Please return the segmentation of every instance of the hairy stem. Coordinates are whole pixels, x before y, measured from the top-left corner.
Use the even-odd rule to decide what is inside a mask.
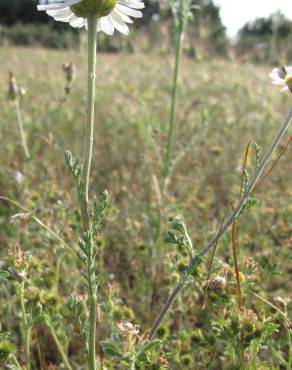
[[[48,328],[53,338],[57,348],[61,356],[67,370],[73,370],[71,366],[67,356],[57,336],[54,328],[49,319],[46,319],[45,321]]]
[[[189,267],[191,267],[193,262],[195,262],[195,258],[199,257],[203,257],[207,252],[215,246],[218,240],[225,232],[234,221],[237,217],[245,202],[252,193],[257,183],[260,179],[272,155],[279,145],[282,139],[289,127],[292,116],[292,109],[291,109],[284,123],[277,134],[271,145],[262,159],[260,164],[258,168],[253,176],[250,181],[248,187],[246,191],[241,197],[238,201],[233,210],[226,219],[223,223],[220,232],[214,236],[196,256],[192,258]],[[158,315],[154,322],[149,335],[149,342],[153,339],[160,325],[180,291],[184,285],[187,276],[183,276],[180,281],[171,292]]]
[[[93,147],[94,125],[94,113],[95,91],[96,69],[96,55],[97,39],[96,35],[97,31],[97,21],[95,16],[88,16],[87,20],[88,26],[88,70],[87,105],[87,122],[84,155],[83,179],[84,193],[81,202],[81,207],[84,231],[88,231],[90,228],[88,205],[88,194],[90,173]],[[97,311],[97,299],[95,289],[92,284],[88,287],[89,303],[89,326],[90,324],[88,342],[88,370],[96,370],[96,323],[97,319],[96,315]],[[91,273],[90,270],[92,262],[91,258],[88,262],[88,277]]]
[[[160,185],[160,189],[162,198],[160,203],[163,204],[164,197],[166,190],[166,184],[170,169],[172,148],[173,144],[174,124],[175,112],[176,108],[177,86],[181,54],[183,33],[183,24],[181,23],[176,35],[175,58],[175,63],[173,76],[172,93],[171,100],[167,143],[164,161],[164,166],[162,172],[162,180]],[[157,258],[160,241],[161,221],[161,210],[159,204],[158,215],[156,225],[156,233],[154,241],[151,252],[152,268],[152,276],[153,288],[151,302],[151,306],[154,302],[156,285],[157,262]]]
[[[28,159],[30,158],[30,154],[27,143],[26,138],[26,137],[23,125],[23,121],[22,117],[19,103],[18,99],[16,100],[15,101],[15,106],[17,117],[19,129],[22,144],[26,158]]]
[[[97,312],[97,299],[95,291],[92,289],[90,293],[89,300],[89,318],[90,326],[89,330],[88,357],[88,366],[89,370],[95,370],[96,368],[96,356],[95,352],[96,342],[96,334]]]
[[[183,26],[181,25],[178,30],[176,37],[175,65],[174,70],[173,78],[172,93],[171,101],[170,114],[168,132],[167,144],[164,162],[164,166],[162,176],[162,190],[164,191],[166,181],[169,174],[170,165],[171,161],[172,148],[173,144],[174,124],[175,115],[176,107],[177,89],[177,85],[179,70],[181,55],[182,44],[183,34]]]
[[[87,121],[85,143],[84,149],[83,172],[83,179],[84,192],[81,206],[84,230],[89,230],[88,200],[88,196],[89,182],[92,158],[93,144],[94,129],[95,97],[96,64],[96,55],[97,39],[96,35],[97,31],[97,22],[95,16],[89,16],[87,20],[88,24],[88,71],[87,94]]]
[[[26,362],[26,366],[27,370],[31,370],[30,361],[30,344],[31,328],[28,322],[25,308],[24,299],[24,282],[22,282],[19,287],[18,292],[21,311],[22,317],[23,330],[24,350]]]

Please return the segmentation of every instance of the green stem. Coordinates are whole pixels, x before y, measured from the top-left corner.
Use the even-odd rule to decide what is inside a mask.
[[[292,327],[290,321],[288,324],[286,321],[285,326],[287,331],[288,347],[288,360],[286,370],[291,370],[292,364],[292,344],[291,329]],[[288,317],[288,314],[287,305],[285,305],[285,309],[284,309],[286,317]]]
[[[84,231],[90,230],[90,225],[88,207],[88,194],[90,173],[92,157],[94,126],[94,113],[95,91],[96,69],[96,55],[97,39],[96,35],[97,31],[97,21],[95,16],[88,16],[87,20],[88,26],[88,79],[87,102],[87,122],[85,143],[84,152],[83,182],[84,190],[83,198],[81,202],[81,207],[83,222]],[[97,299],[94,286],[92,284],[88,287],[89,301],[89,326],[90,324],[88,343],[88,370],[96,370],[96,354],[95,350],[96,344],[96,325],[97,319],[96,315],[97,309]],[[91,270],[92,261],[88,261],[88,276],[91,276]]]
[[[92,289],[90,293],[89,300],[89,321],[90,326],[88,344],[88,369],[91,370],[95,370],[96,368],[96,355],[95,351],[96,343],[96,330],[97,314],[96,316],[97,308],[97,299],[96,294],[93,289]]]
[[[54,328],[50,321],[47,318],[45,321],[48,328],[53,338],[57,348],[67,369],[69,370],[73,370],[70,364],[67,356],[57,336]]]
[[[19,363],[15,355],[11,355],[11,362],[15,365],[18,370],[22,370],[22,368]]]
[[[174,124],[175,112],[176,108],[177,88],[177,83],[180,63],[181,55],[182,44],[183,32],[183,26],[181,25],[177,33],[176,39],[175,64],[173,78],[172,92],[171,103],[169,123],[167,144],[164,162],[164,167],[162,175],[162,188],[164,191],[166,181],[169,174],[173,142]]]
[[[24,130],[22,117],[20,108],[19,101],[17,100],[15,100],[15,106],[17,117],[20,134],[21,138],[22,144],[26,158],[29,159],[30,157],[30,153],[27,145],[26,138]]]
[[[22,282],[19,287],[19,298],[22,316],[24,343],[24,349],[26,361],[26,366],[27,370],[31,370],[30,363],[30,342],[31,328],[28,322],[25,308],[24,299],[24,282]]]
[[[210,251],[217,243],[219,239],[226,231],[238,216],[244,204],[253,192],[261,178],[274,152],[278,147],[282,139],[289,127],[292,116],[292,108],[286,118],[282,126],[275,137],[271,145],[263,157],[259,166],[250,181],[246,191],[238,201],[233,210],[224,221],[218,233],[211,238],[211,239],[197,255],[193,257],[188,266],[190,269],[197,257],[202,257]],[[158,329],[163,320],[170,309],[172,304],[183,287],[184,286],[188,276],[184,274],[178,284],[173,288],[155,320],[150,331],[149,337],[148,341],[152,341],[155,336]]]
[[[91,166],[93,145],[94,123],[94,116],[95,108],[94,110],[95,94],[96,66],[96,55],[97,39],[96,35],[97,31],[97,21],[95,16],[88,16],[87,20],[88,24],[88,75],[87,98],[87,122],[85,142],[84,153],[83,181],[84,191],[81,207],[82,212],[83,224],[85,231],[89,229],[88,200],[88,196],[89,182]]]
[[[170,113],[169,119],[168,136],[167,144],[164,161],[164,167],[162,173],[162,180],[160,188],[162,197],[161,204],[163,204],[164,195],[166,190],[166,184],[169,173],[170,168],[172,148],[173,144],[174,122],[176,106],[177,88],[177,84],[180,62],[182,44],[183,30],[183,23],[181,22],[176,36],[175,57],[175,63],[173,77],[172,91]],[[151,305],[153,296],[155,290],[157,265],[157,257],[159,253],[160,236],[161,226],[161,211],[159,208],[157,214],[156,233],[151,251],[152,269],[152,278],[153,288],[152,292]]]

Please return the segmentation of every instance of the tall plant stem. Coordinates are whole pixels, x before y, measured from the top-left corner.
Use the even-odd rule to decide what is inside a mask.
[[[27,159],[31,158],[30,157],[30,154],[27,143],[24,129],[23,125],[23,121],[19,103],[19,99],[15,100],[15,106],[17,118],[19,129],[21,140],[24,152]]]
[[[57,336],[54,328],[49,319],[46,319],[45,321],[48,328],[53,338],[57,348],[61,356],[67,370],[73,370],[70,364],[67,356]]]
[[[163,167],[162,174],[162,179],[160,185],[161,199],[157,213],[156,232],[151,252],[152,268],[152,276],[153,288],[151,300],[150,305],[154,303],[153,299],[155,294],[156,285],[157,260],[158,250],[160,241],[161,221],[161,206],[163,203],[166,190],[166,184],[169,173],[171,161],[172,148],[173,144],[174,126],[175,113],[176,109],[177,85],[179,70],[182,46],[183,28],[182,22],[179,27],[178,31],[176,35],[175,56],[175,61],[173,77],[172,92],[170,110],[168,132],[168,136]]]
[[[81,207],[83,222],[84,229],[86,232],[89,228],[88,201],[88,194],[90,174],[91,167],[93,146],[94,126],[95,100],[95,90],[96,70],[96,66],[97,28],[97,20],[95,16],[88,16],[87,20],[88,24],[88,71],[87,94],[87,121],[85,143],[84,148],[83,171],[83,179],[84,192]]]
[[[30,361],[30,344],[31,328],[28,322],[25,308],[24,299],[24,282],[22,282],[19,287],[18,292],[22,317],[23,327],[23,331],[24,349],[26,361],[26,366],[27,370],[31,370]]]
[[[291,109],[284,123],[275,137],[271,145],[262,159],[260,164],[250,181],[247,189],[238,201],[233,210],[227,217],[223,223],[220,232],[212,237],[212,238],[197,255],[193,257],[189,265],[191,267],[198,257],[203,257],[211,249],[215,246],[218,240],[225,232],[238,216],[244,204],[248,198],[253,192],[264,171],[266,168],[272,155],[279,145],[289,126],[292,116],[292,109]],[[188,276],[184,274],[179,282],[171,292],[161,309],[152,326],[149,336],[149,341],[153,340],[160,325],[183,286],[184,286]]]
[[[88,75],[87,98],[87,122],[85,144],[84,150],[83,173],[83,180],[84,192],[81,203],[81,207],[84,231],[88,231],[90,229],[88,205],[88,196],[89,182],[91,166],[93,146],[94,126],[94,115],[95,111],[94,107],[95,101],[95,91],[96,69],[97,25],[97,21],[96,16],[88,16],[87,20],[88,26]],[[96,334],[97,312],[97,299],[94,287],[90,286],[88,287],[89,317],[89,323],[88,354],[88,370],[96,370]],[[87,269],[90,269],[91,260]]]
[[[169,169],[170,169],[172,149],[173,145],[174,125],[176,107],[177,89],[177,84],[180,64],[182,44],[183,32],[183,26],[181,21],[176,37],[175,56],[175,62],[173,78],[172,92],[170,112],[168,132],[167,144],[164,162],[164,166],[162,176],[162,192],[164,192],[165,186],[166,181],[169,174]]]

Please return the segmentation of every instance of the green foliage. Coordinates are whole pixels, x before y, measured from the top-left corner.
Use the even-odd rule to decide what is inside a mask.
[[[259,18],[254,21],[249,22],[245,25],[242,28],[239,32],[239,37],[237,43],[237,49],[239,55],[249,54],[255,61],[262,62],[268,59],[274,63],[280,62],[283,58],[288,59],[291,54],[291,50],[288,46],[292,36],[292,22],[282,13],[279,11],[266,18]]]
[[[79,165],[79,160],[73,157],[72,153],[68,150],[66,150],[65,153],[65,159],[70,171],[71,175],[74,179],[77,191],[77,195],[80,202],[82,202],[84,195],[84,185],[82,177],[82,168],[80,164]]]
[[[79,37],[77,33],[73,30],[66,27],[66,29],[62,29],[62,32],[58,31],[49,24],[26,24],[20,23],[19,18],[18,21],[14,26],[8,27],[6,26],[2,28],[0,32],[1,36],[0,45],[7,42],[13,45],[22,46],[40,46],[48,48],[57,49],[74,49],[78,46],[79,42]]]
[[[266,369],[287,368],[289,349],[287,324],[279,313],[250,294],[253,290],[290,315],[291,301],[284,306],[276,297],[288,298],[291,290],[288,277],[291,266],[289,244],[291,236],[291,175],[289,155],[284,155],[279,166],[256,192],[262,206],[254,208],[238,221],[238,255],[244,307],[253,310],[256,316],[250,321],[239,319],[236,302],[236,282],[230,250],[230,234],[226,233],[219,243],[211,277],[226,276],[226,288],[216,291],[208,290],[207,308],[201,309],[210,256],[203,263],[194,257],[191,265],[186,230],[197,252],[216,232],[230,197],[238,196],[242,159],[246,144],[256,128],[257,139],[266,149],[290,103],[289,96],[281,95],[268,87],[259,104],[258,86],[265,87],[267,70],[262,67],[216,60],[202,63],[196,69],[192,60],[184,56],[180,79],[180,104],[177,110],[178,131],[174,149],[174,157],[190,140],[194,143],[184,155],[172,175],[166,200],[167,208],[161,212],[162,228],[166,227],[169,215],[183,214],[184,218],[175,216],[168,225],[171,237],[170,244],[159,243],[160,252],[157,291],[150,306],[151,263],[149,246],[153,236],[154,211],[158,207],[151,178],[159,175],[159,158],[165,139],[166,107],[169,103],[169,66],[157,55],[100,55],[98,59],[97,129],[90,192],[99,195],[105,187],[109,189],[111,206],[106,227],[102,229],[108,197],[104,193],[102,199],[90,204],[91,235],[89,241],[81,235],[86,260],[97,250],[96,262],[90,266],[100,284],[98,291],[98,336],[97,351],[108,370],[130,368],[129,364],[140,370],[169,369],[195,369],[226,370],[238,368],[239,357],[240,331],[244,327],[245,365],[247,369]],[[60,52],[36,49],[7,49],[1,55],[4,72],[13,69],[29,90],[22,103],[29,144],[33,155],[28,163],[23,157],[15,126],[15,117],[6,100],[7,75],[1,72],[0,79],[3,89],[0,93],[1,118],[0,194],[16,199],[28,210],[34,210],[30,217],[19,217],[17,222],[9,222],[12,216],[23,211],[0,198],[0,263],[2,274],[0,281],[0,313],[4,331],[12,334],[0,340],[15,343],[17,359],[24,365],[21,311],[15,288],[22,283],[13,276],[23,270],[22,264],[16,264],[6,252],[18,242],[24,252],[31,251],[30,267],[26,273],[24,300],[27,317],[33,325],[31,348],[32,369],[38,369],[38,341],[47,366],[65,367],[44,319],[49,318],[73,367],[83,368],[86,362],[83,340],[88,341],[88,294],[80,279],[80,267],[87,277],[86,265],[74,254],[60,253],[60,242],[34,220],[34,214],[72,247],[80,234],[80,213],[77,209],[69,172],[63,157],[63,147],[70,147],[74,153],[82,153],[85,69],[81,55],[74,51]],[[155,336],[163,342],[143,353],[150,327],[168,293],[186,272],[189,276],[192,268],[199,275],[183,288]],[[69,60],[77,64],[77,77],[67,102],[61,101],[64,80],[61,65]],[[261,157],[254,155],[248,160],[245,189]],[[119,331],[120,323],[133,322],[140,328],[129,333]],[[14,177],[14,170],[23,172],[23,180],[19,184]]]
[[[195,251],[194,251],[192,243],[190,238],[188,234],[186,226],[184,222],[183,216],[179,215],[169,222],[169,230],[165,233],[164,238],[165,242],[167,243],[174,244],[178,245],[181,249],[187,249],[191,257],[194,256]]]
[[[89,329],[88,316],[85,310],[85,306],[84,302],[80,299],[76,297],[72,296],[70,296],[68,300],[68,303],[69,307],[73,314],[75,320],[79,328],[80,332],[80,334],[84,342],[85,346],[87,346],[89,333]]]

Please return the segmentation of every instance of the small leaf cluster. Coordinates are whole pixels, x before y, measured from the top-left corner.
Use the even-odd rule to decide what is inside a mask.
[[[189,251],[190,257],[194,256],[194,252],[193,248],[192,243],[188,234],[187,229],[187,228],[184,221],[183,216],[179,215],[169,222],[169,230],[165,233],[164,237],[164,241],[167,243],[171,244],[175,244],[181,248]]]
[[[79,201],[83,201],[82,200],[84,196],[84,183],[82,179],[82,167],[79,163],[79,160],[73,156],[73,155],[69,150],[65,150],[65,160],[69,168],[71,175],[73,178],[75,182],[77,190],[77,193]]]
[[[93,208],[92,208],[90,213],[91,223],[92,230],[94,234],[99,233],[102,227],[102,221],[105,217],[109,206],[109,196],[107,190],[105,190],[101,193],[100,198],[98,202],[95,198],[93,205]]]
[[[84,342],[84,343],[87,348],[88,343],[89,331],[89,325],[88,316],[86,312],[84,302],[80,299],[76,297],[72,296],[70,296],[68,300],[68,305],[73,314],[74,317],[77,325],[80,332],[81,337]]]
[[[193,5],[191,0],[172,0],[171,5],[172,12],[174,20],[175,27],[181,32],[184,32],[186,26],[188,21],[193,17],[192,11],[194,9],[198,9],[199,7],[195,5]]]
[[[117,361],[122,366],[127,366],[127,368],[136,369],[147,369],[145,368],[165,369],[163,360],[159,358],[159,350],[162,344],[162,341],[158,339],[154,339],[153,341],[149,342],[150,341],[142,342],[137,344],[129,350],[127,350],[123,338],[120,334],[114,333],[110,339],[100,342],[102,348],[105,354],[113,360]]]

